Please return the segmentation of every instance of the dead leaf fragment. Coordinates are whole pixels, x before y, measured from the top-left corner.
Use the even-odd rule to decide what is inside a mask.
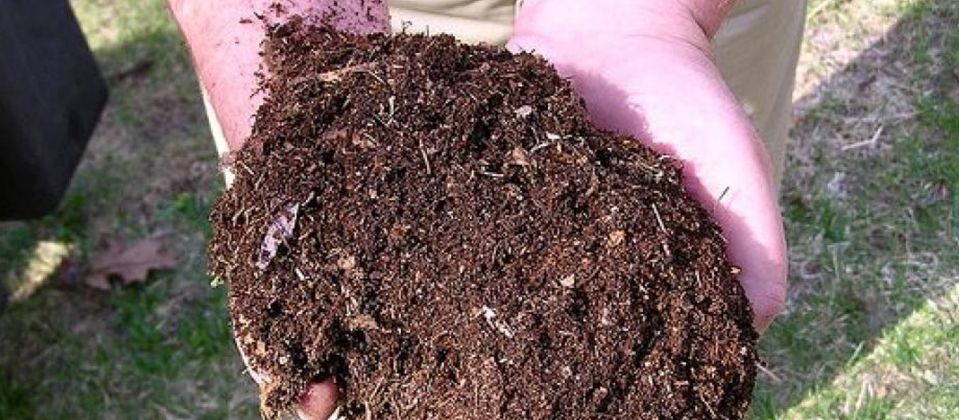
[[[567,288],[571,288],[575,286],[575,274],[570,274],[559,281],[560,285]]]
[[[358,329],[370,331],[379,330],[380,327],[376,320],[370,316],[365,314],[362,314],[347,320],[347,322],[350,328],[355,330]]]
[[[404,239],[407,233],[408,233],[412,226],[398,222],[392,226],[389,233],[389,238],[394,241],[400,241]]]
[[[621,230],[617,230],[610,233],[607,240],[606,245],[607,248],[614,248],[622,244],[625,238],[625,232]]]
[[[339,81],[344,76],[352,73],[369,72],[374,68],[374,63],[365,63],[363,64],[353,65],[319,74],[315,78],[327,83]],[[310,77],[302,77],[294,80],[295,83],[300,83],[312,80]]]
[[[276,255],[280,245],[292,236],[296,224],[299,208],[299,204],[294,204],[287,207],[274,217],[265,235],[258,254],[256,266],[261,270],[265,269]]]
[[[524,118],[528,116],[533,112],[533,108],[532,107],[528,105],[524,105],[514,110],[515,114],[520,118]]]
[[[338,259],[337,264],[340,269],[348,271],[353,269],[356,265],[356,261],[354,256],[350,255],[343,255]]]
[[[175,268],[177,261],[176,257],[166,249],[165,241],[166,235],[157,234],[144,239],[129,247],[116,243],[105,251],[94,257],[91,263],[90,271],[85,281],[88,286],[103,290],[110,290],[109,278],[117,277],[124,285],[145,281],[151,270]]]
[[[530,164],[528,152],[524,148],[520,147],[515,147],[511,153],[512,163],[516,165],[523,166],[529,166]]]

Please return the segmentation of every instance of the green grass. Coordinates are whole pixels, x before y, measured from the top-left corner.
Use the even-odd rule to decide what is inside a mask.
[[[22,384],[12,379],[9,374],[5,369],[0,369],[0,390],[4,390],[0,394],[0,418],[4,418],[13,419],[30,417],[35,411],[30,395],[29,390]]]
[[[959,107],[954,100],[957,84],[951,72],[959,55],[959,38],[953,29],[959,20],[959,5],[945,1],[905,1],[861,0],[828,3],[809,22],[811,38],[806,43],[811,67],[832,52],[817,50],[817,34],[832,38],[838,30],[853,41],[871,37],[883,40],[822,82],[795,129],[796,142],[784,186],[783,206],[791,248],[791,293],[786,312],[765,335],[762,350],[768,365],[754,396],[753,418],[959,418],[959,403],[955,391],[959,374],[959,306],[956,302],[959,281]],[[883,125],[880,146],[849,151],[840,147],[870,136]],[[878,29],[884,16],[894,15],[897,22],[880,37],[870,34],[870,19]],[[884,120],[903,109],[912,110],[905,119]],[[881,73],[894,64],[906,69],[900,74]],[[841,173],[841,187],[828,186]]]
[[[800,85],[815,88],[803,99],[782,196],[791,251],[791,292],[786,310],[764,337],[762,353],[766,363],[754,396],[752,418],[959,418],[959,202],[959,84],[952,70],[959,67],[959,5],[948,0],[811,0]],[[0,320],[0,418],[256,418],[256,394],[233,348],[223,288],[211,288],[202,251],[210,230],[205,216],[221,185],[189,59],[160,0],[73,0],[73,4],[111,87],[111,102],[60,210],[42,220],[0,226],[0,277],[10,290],[22,285],[38,244],[56,242],[72,249],[68,258],[80,267],[114,240],[134,241],[157,231],[170,231],[181,260],[178,269],[152,275],[148,282],[101,293],[51,278],[35,294],[11,304]],[[845,151],[841,147],[872,136],[883,125],[877,146]]]

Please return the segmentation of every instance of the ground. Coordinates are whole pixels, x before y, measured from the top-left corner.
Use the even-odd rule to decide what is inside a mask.
[[[796,95],[796,119],[782,199],[790,246],[790,293],[785,312],[764,336],[761,352],[765,362],[754,397],[753,418],[959,418],[959,30],[959,3],[952,0],[811,0]],[[111,102],[63,204],[56,214],[39,221],[0,224],[0,280],[12,294],[0,321],[0,418],[255,418],[257,398],[232,345],[222,287],[213,287],[205,272],[204,243],[209,233],[205,213],[222,185],[189,59],[160,0],[72,0],[74,7],[111,87]],[[147,283],[100,292],[84,287],[78,270],[115,240],[135,241],[158,231],[171,232],[181,261],[177,269],[153,275]]]

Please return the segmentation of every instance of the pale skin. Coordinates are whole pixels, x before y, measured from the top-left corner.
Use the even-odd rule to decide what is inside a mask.
[[[754,310],[756,330],[763,332],[783,306],[786,289],[786,248],[783,229],[766,152],[752,124],[720,76],[711,54],[710,41],[736,1],[724,0],[527,0],[517,19],[508,49],[533,51],[546,57],[561,73],[571,79],[578,93],[585,98],[593,120],[603,127],[631,134],[659,150],[673,155],[683,163],[688,190],[717,218],[728,240],[730,258],[742,270],[738,277]],[[251,132],[252,117],[263,98],[254,94],[260,62],[258,46],[264,32],[261,25],[239,23],[265,8],[275,0],[167,0],[192,51],[200,81],[208,93],[232,151],[240,147]],[[336,388],[330,381],[313,386],[301,399],[300,417],[326,420],[336,407]],[[389,31],[385,5],[373,1],[339,0],[339,8],[372,7],[378,22],[340,22],[342,29],[357,32]],[[320,15],[333,0],[285,0],[289,13]]]

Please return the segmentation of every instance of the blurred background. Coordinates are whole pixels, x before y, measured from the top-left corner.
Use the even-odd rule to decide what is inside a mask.
[[[782,200],[791,250],[791,291],[785,311],[763,338],[762,367],[751,414],[755,418],[959,418],[959,0],[811,0],[795,98],[795,121]],[[0,419],[67,418],[258,418],[256,393],[233,347],[226,309],[225,287],[213,285],[205,269],[205,242],[209,235],[206,212],[223,186],[190,59],[161,0],[71,0],[110,87],[112,98],[62,205],[56,213],[41,220],[0,225]],[[150,275],[111,276],[109,285],[96,276],[98,266],[135,264]]]

